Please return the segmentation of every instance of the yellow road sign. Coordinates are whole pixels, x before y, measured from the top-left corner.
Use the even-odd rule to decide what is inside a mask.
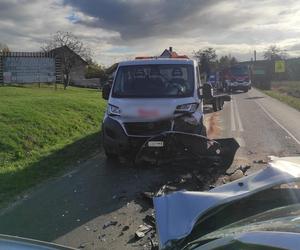
[[[281,60],[277,60],[279,61],[275,61],[275,73],[284,73],[285,71],[285,61]]]

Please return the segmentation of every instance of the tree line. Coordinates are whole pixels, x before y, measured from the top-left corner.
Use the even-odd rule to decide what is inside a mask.
[[[70,85],[70,73],[75,64],[77,54],[88,63],[86,70],[86,78],[100,78],[102,82],[107,81],[109,76],[116,67],[113,65],[108,68],[100,65],[93,60],[92,50],[79,38],[70,32],[59,31],[52,35],[51,35],[49,39],[45,41],[43,46],[41,48],[43,52],[48,52],[54,49],[66,46],[75,53],[62,53],[60,56],[62,60],[62,70],[64,77],[63,83],[65,88]],[[201,73],[208,75],[215,71],[220,71],[238,63],[238,61],[234,56],[228,55],[218,56],[215,49],[211,47],[208,47],[194,52],[194,56],[197,60],[199,64]],[[275,45],[268,46],[263,53],[264,60],[276,60],[288,58],[286,51]],[[6,44],[0,42],[0,52],[9,52],[10,50]]]
[[[212,72],[219,71],[223,70],[238,63],[238,60],[233,56],[229,55],[225,55],[218,58],[216,51],[214,48],[209,47],[207,48],[201,49],[195,52],[194,51],[194,56],[197,60],[200,68],[200,74],[209,76]]]

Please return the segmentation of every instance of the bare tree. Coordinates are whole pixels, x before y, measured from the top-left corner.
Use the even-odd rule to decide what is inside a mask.
[[[270,45],[264,52],[264,58],[267,60],[271,60],[269,61],[275,60],[279,60],[287,58],[288,55],[286,51],[275,45]]]
[[[58,31],[57,33],[51,36],[51,37],[45,44],[42,48],[44,52],[49,52],[56,49],[59,49],[59,56],[61,60],[62,68],[62,72],[64,76],[64,88],[66,89],[70,82],[70,76],[71,70],[74,66],[79,56],[87,62],[91,62],[91,50],[76,36],[73,33],[69,32]]]
[[[199,50],[196,52],[194,52],[194,56],[195,56],[200,66],[200,69],[201,73],[206,73],[204,74],[209,75],[211,70],[216,67],[217,57],[216,50],[212,48],[209,48],[211,47],[200,50]]]
[[[5,44],[0,42],[0,52],[10,52],[9,47]]]
[[[220,70],[222,70],[232,66],[238,63],[238,61],[233,55],[232,57],[229,53],[229,55],[221,56],[218,62],[218,66]]]

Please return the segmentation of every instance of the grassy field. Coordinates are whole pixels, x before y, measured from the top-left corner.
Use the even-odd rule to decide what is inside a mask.
[[[102,100],[98,91],[94,90],[69,87],[66,91],[60,88],[56,91],[51,87],[44,86],[40,88],[29,86],[31,87],[0,87],[0,206],[12,199],[18,194],[25,190],[50,177],[60,174],[68,166],[75,163],[80,159],[86,158],[100,148],[100,140],[99,136],[100,124],[106,105],[104,101]]]
[[[272,97],[277,99],[291,106],[300,111],[300,82],[292,81],[290,82],[286,81],[288,82],[281,81],[283,82],[273,82],[272,85],[272,89],[264,92]]]

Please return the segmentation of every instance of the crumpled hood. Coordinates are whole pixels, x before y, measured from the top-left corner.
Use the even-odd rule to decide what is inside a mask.
[[[177,240],[182,239],[190,234],[196,222],[204,218],[207,213],[213,209],[229,202],[235,201],[249,196],[260,191],[265,190],[277,185],[294,181],[300,179],[300,157],[289,157],[281,158],[273,157],[267,168],[260,171],[249,176],[224,185],[215,188],[209,191],[203,192],[195,192],[183,191],[177,192],[164,196],[154,198],[154,204],[156,216],[156,222],[160,243],[160,247],[164,248],[168,246],[172,240]]]

